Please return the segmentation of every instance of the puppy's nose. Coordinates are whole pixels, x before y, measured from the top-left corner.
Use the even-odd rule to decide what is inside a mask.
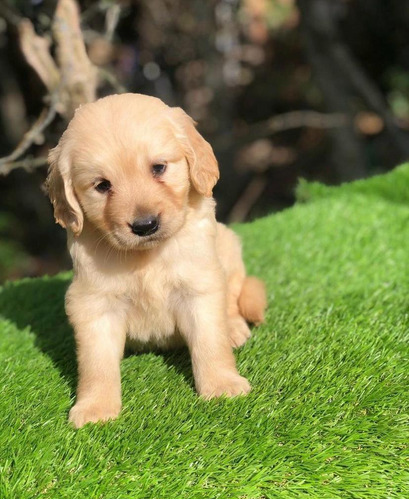
[[[134,220],[132,224],[130,224],[131,229],[133,233],[139,236],[147,236],[153,234],[158,230],[159,226],[159,217],[151,215],[143,218],[139,218]]]

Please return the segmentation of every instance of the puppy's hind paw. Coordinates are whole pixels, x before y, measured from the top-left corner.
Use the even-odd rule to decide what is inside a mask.
[[[82,427],[88,423],[104,422],[118,418],[121,408],[121,404],[109,404],[91,400],[85,400],[76,403],[69,413],[69,422],[77,429]]]
[[[242,346],[251,336],[251,332],[245,320],[240,316],[230,317],[228,321],[230,343],[233,348],[237,348]]]

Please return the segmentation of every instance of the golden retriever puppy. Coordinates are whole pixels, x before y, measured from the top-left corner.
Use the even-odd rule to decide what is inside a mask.
[[[79,108],[57,146],[49,154],[50,169],[47,184],[57,222],[67,229],[69,250],[73,261],[74,277],[66,296],[66,311],[75,332],[79,378],[76,403],[68,418],[78,428],[88,423],[117,418],[121,407],[120,363],[126,342],[136,349],[156,348],[163,349],[185,344],[189,347],[197,392],[203,397],[232,396],[248,393],[251,385],[237,371],[232,349],[243,344],[250,335],[246,320],[257,324],[263,321],[266,304],[264,285],[255,278],[246,277],[239,239],[231,230],[216,222],[212,190],[219,177],[217,162],[210,146],[195,129],[194,122],[179,108],[170,108],[157,98],[134,94],[110,96]]]

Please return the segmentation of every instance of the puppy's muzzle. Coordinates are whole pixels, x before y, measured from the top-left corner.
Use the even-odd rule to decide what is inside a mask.
[[[133,233],[136,235],[143,237],[144,236],[148,236],[154,234],[158,230],[159,226],[159,217],[150,215],[146,217],[142,218],[135,219],[132,224],[129,224]]]

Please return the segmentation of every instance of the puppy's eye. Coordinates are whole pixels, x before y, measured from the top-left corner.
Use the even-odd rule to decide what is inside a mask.
[[[166,164],[155,164],[152,166],[152,170],[153,174],[155,177],[160,176],[165,172],[166,168]]]
[[[108,192],[111,188],[112,186],[109,180],[104,179],[100,181],[95,185],[95,189],[99,192],[101,193],[105,193]]]

